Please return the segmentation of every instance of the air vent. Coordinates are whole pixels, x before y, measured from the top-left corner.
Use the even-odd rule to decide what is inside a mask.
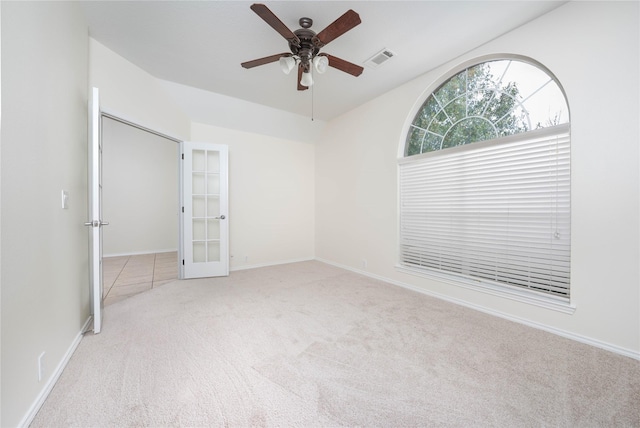
[[[377,68],[395,56],[393,52],[385,48],[370,58],[366,62],[365,60],[365,65],[371,68]]]

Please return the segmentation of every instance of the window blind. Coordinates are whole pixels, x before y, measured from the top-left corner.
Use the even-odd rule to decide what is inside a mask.
[[[570,146],[569,125],[565,124],[504,138],[401,159],[399,167],[400,193],[400,265],[425,271],[435,271],[498,285],[523,289],[569,299],[570,267]]]

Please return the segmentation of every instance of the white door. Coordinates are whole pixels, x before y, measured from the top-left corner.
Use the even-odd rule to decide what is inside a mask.
[[[90,220],[84,224],[90,227],[90,296],[91,312],[93,316],[93,330],[96,335],[101,331],[102,323],[103,299],[102,252],[102,226],[109,224],[102,221],[101,199],[102,195],[101,174],[101,158],[102,154],[101,137],[101,117],[98,88],[92,88],[89,101],[89,125],[88,148],[89,196],[89,206]]]
[[[228,203],[228,146],[209,143],[183,142],[181,146],[181,196],[182,202],[181,225],[181,250],[182,262],[180,268],[180,278],[190,278],[224,276],[229,275],[229,263],[228,238],[229,234]]]

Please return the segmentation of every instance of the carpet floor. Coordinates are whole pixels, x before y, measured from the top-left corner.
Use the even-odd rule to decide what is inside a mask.
[[[544,427],[615,427],[640,426],[640,361],[622,356],[414,292],[318,262],[313,261],[234,272],[229,277],[176,281],[105,307],[103,333],[85,336],[31,426],[36,427],[217,426],[232,427],[266,426],[299,427],[377,426],[392,427],[445,426]]]

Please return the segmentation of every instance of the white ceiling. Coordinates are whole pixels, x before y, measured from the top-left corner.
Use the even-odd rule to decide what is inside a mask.
[[[362,75],[356,78],[331,67],[324,75],[314,75],[316,83],[311,91],[296,91],[296,76],[283,74],[277,62],[246,70],[240,66],[241,62],[289,51],[287,42],[249,8],[252,1],[83,1],[91,37],[157,78],[311,117],[312,104],[314,117],[321,120],[329,120],[489,41],[561,5],[564,1],[534,1],[266,1],[265,5],[293,31],[299,28],[298,19],[304,16],[314,19],[313,30],[319,32],[350,8],[360,15],[362,23],[324,47],[322,51],[363,66],[366,60],[384,48],[394,51],[395,57],[376,69],[366,67]]]

